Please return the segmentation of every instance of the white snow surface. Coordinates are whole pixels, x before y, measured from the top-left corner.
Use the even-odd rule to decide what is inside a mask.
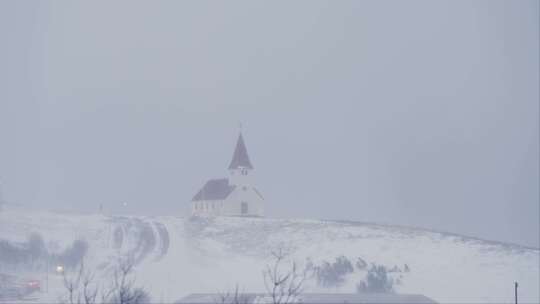
[[[87,215],[47,212],[31,212],[20,210],[4,210],[0,215],[0,240],[25,241],[30,233],[37,232],[42,235],[46,243],[57,250],[70,246],[75,239],[85,239],[90,245],[85,264],[96,271],[100,280],[106,281],[111,275],[107,271],[119,255],[130,255],[138,262],[135,271],[137,283],[147,289],[156,303],[173,302],[191,293],[212,293],[233,290],[237,284],[244,292],[264,292],[262,271],[271,260],[270,253],[280,247],[289,250],[291,258],[301,264],[309,260],[318,265],[324,260],[331,262],[341,254],[354,262],[359,257],[367,262],[389,267],[408,265],[411,271],[401,273],[401,283],[394,287],[398,293],[422,294],[440,303],[513,303],[515,281],[519,282],[520,303],[540,303],[540,253],[538,249],[413,228],[363,223],[297,219],[242,218],[223,217],[200,219],[170,216],[155,217]],[[323,288],[310,281],[305,292],[354,292],[356,284],[365,277],[365,271],[355,270],[341,287]],[[39,293],[35,302],[47,303],[56,302],[64,292],[61,277],[49,275],[49,293]],[[45,273],[33,273],[34,277],[44,280]]]

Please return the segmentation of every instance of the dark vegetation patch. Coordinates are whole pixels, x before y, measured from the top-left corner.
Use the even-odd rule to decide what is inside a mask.
[[[353,265],[347,257],[343,256],[339,256],[332,262],[324,261],[321,265],[313,266],[315,277],[318,285],[324,287],[337,287],[342,285],[345,281],[345,276],[353,272],[354,270]]]
[[[346,281],[348,275],[355,273],[365,273],[365,278],[361,280],[356,286],[356,291],[360,293],[393,293],[395,286],[401,284],[404,274],[410,272],[410,268],[406,263],[401,267],[395,265],[391,268],[386,266],[373,263],[370,266],[365,260],[360,257],[352,260],[344,256],[339,256],[332,261],[323,261],[316,266],[312,261],[308,259],[307,264],[308,269],[312,271],[315,281],[319,286],[327,288],[333,288],[342,286]]]
[[[365,279],[358,284],[357,285],[357,292],[364,293],[387,293],[394,292],[394,286],[395,282],[393,278],[389,275],[389,270],[385,266],[381,265],[372,264],[371,268],[369,269]]]
[[[84,240],[76,240],[67,248],[60,252],[51,253],[45,245],[43,237],[37,233],[31,233],[26,242],[13,242],[5,240],[0,240],[0,268],[8,270],[17,270],[21,269],[34,270],[43,269],[48,266],[57,265],[61,265],[66,268],[72,268],[76,266],[82,261],[88,250],[88,243]]]

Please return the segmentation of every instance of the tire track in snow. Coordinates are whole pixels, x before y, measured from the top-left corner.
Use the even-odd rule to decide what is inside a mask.
[[[134,219],[135,233],[136,245],[134,249],[130,252],[130,256],[132,256],[136,264],[142,262],[155,248],[157,243],[156,239],[152,225],[140,219]]]
[[[164,224],[157,222],[153,222],[154,226],[158,236],[160,247],[159,245],[158,253],[155,259],[155,261],[159,261],[160,260],[168,253],[170,242],[169,232]]]
[[[132,259],[135,264],[139,264],[144,260],[152,255],[155,255],[154,262],[162,259],[168,252],[170,245],[170,237],[167,228],[164,224],[157,221],[150,222],[140,218],[135,218],[117,217],[112,220],[115,226],[112,233],[112,248],[121,255]]]

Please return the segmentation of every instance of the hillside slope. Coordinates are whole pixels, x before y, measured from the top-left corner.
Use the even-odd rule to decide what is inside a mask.
[[[190,293],[199,292],[217,292],[231,290],[238,284],[242,290],[254,292],[264,291],[262,270],[270,261],[270,253],[277,248],[287,248],[293,260],[320,265],[325,261],[331,262],[341,255],[354,262],[360,258],[369,264],[373,263],[402,270],[406,263],[410,272],[399,271],[392,275],[401,281],[395,286],[396,292],[422,294],[442,303],[509,303],[513,301],[513,282],[518,280],[521,302],[540,303],[540,250],[417,229],[381,225],[314,220],[290,220],[246,218],[189,219],[178,217],[132,217],[64,214],[45,212],[30,213],[19,210],[6,210],[0,213],[0,239],[16,242],[24,241],[32,231],[41,234],[50,250],[60,250],[69,246],[75,239],[85,239],[90,245],[86,264],[103,273],[110,269],[118,255],[129,255],[137,262],[136,271],[137,281],[150,291],[155,301],[172,302]],[[356,268],[339,287],[322,288],[312,281],[308,286],[310,292],[354,292],[357,284],[365,275],[365,271]],[[40,293],[36,302],[54,302],[63,291],[61,279],[58,275],[49,275],[49,293]],[[43,272],[36,272],[29,275],[44,281],[46,276]]]

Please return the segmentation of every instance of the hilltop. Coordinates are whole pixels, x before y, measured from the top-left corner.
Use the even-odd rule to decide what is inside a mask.
[[[24,212],[20,210],[6,210],[0,213],[0,239],[16,243],[25,241],[31,232],[38,232],[51,250],[60,251],[70,246],[76,239],[85,240],[89,246],[86,263],[101,273],[106,273],[118,255],[131,255],[136,262],[137,281],[148,289],[156,301],[174,301],[190,293],[219,292],[233,289],[237,283],[244,291],[259,292],[265,290],[261,272],[270,259],[270,253],[277,248],[286,248],[291,254],[291,258],[302,264],[320,265],[344,257],[355,265],[354,270],[343,277],[343,282],[326,287],[311,281],[308,287],[310,292],[354,292],[357,284],[365,277],[366,269],[357,263],[383,265],[396,282],[395,291],[401,293],[422,294],[442,303],[460,303],[513,302],[513,281],[520,282],[520,302],[540,303],[539,249],[495,242],[440,232],[397,226],[339,221],[226,217],[204,218],[83,215],[46,212]],[[37,303],[54,301],[62,291],[61,278],[52,274],[49,279],[50,292],[38,294]],[[43,272],[35,271],[26,275],[44,279]]]

